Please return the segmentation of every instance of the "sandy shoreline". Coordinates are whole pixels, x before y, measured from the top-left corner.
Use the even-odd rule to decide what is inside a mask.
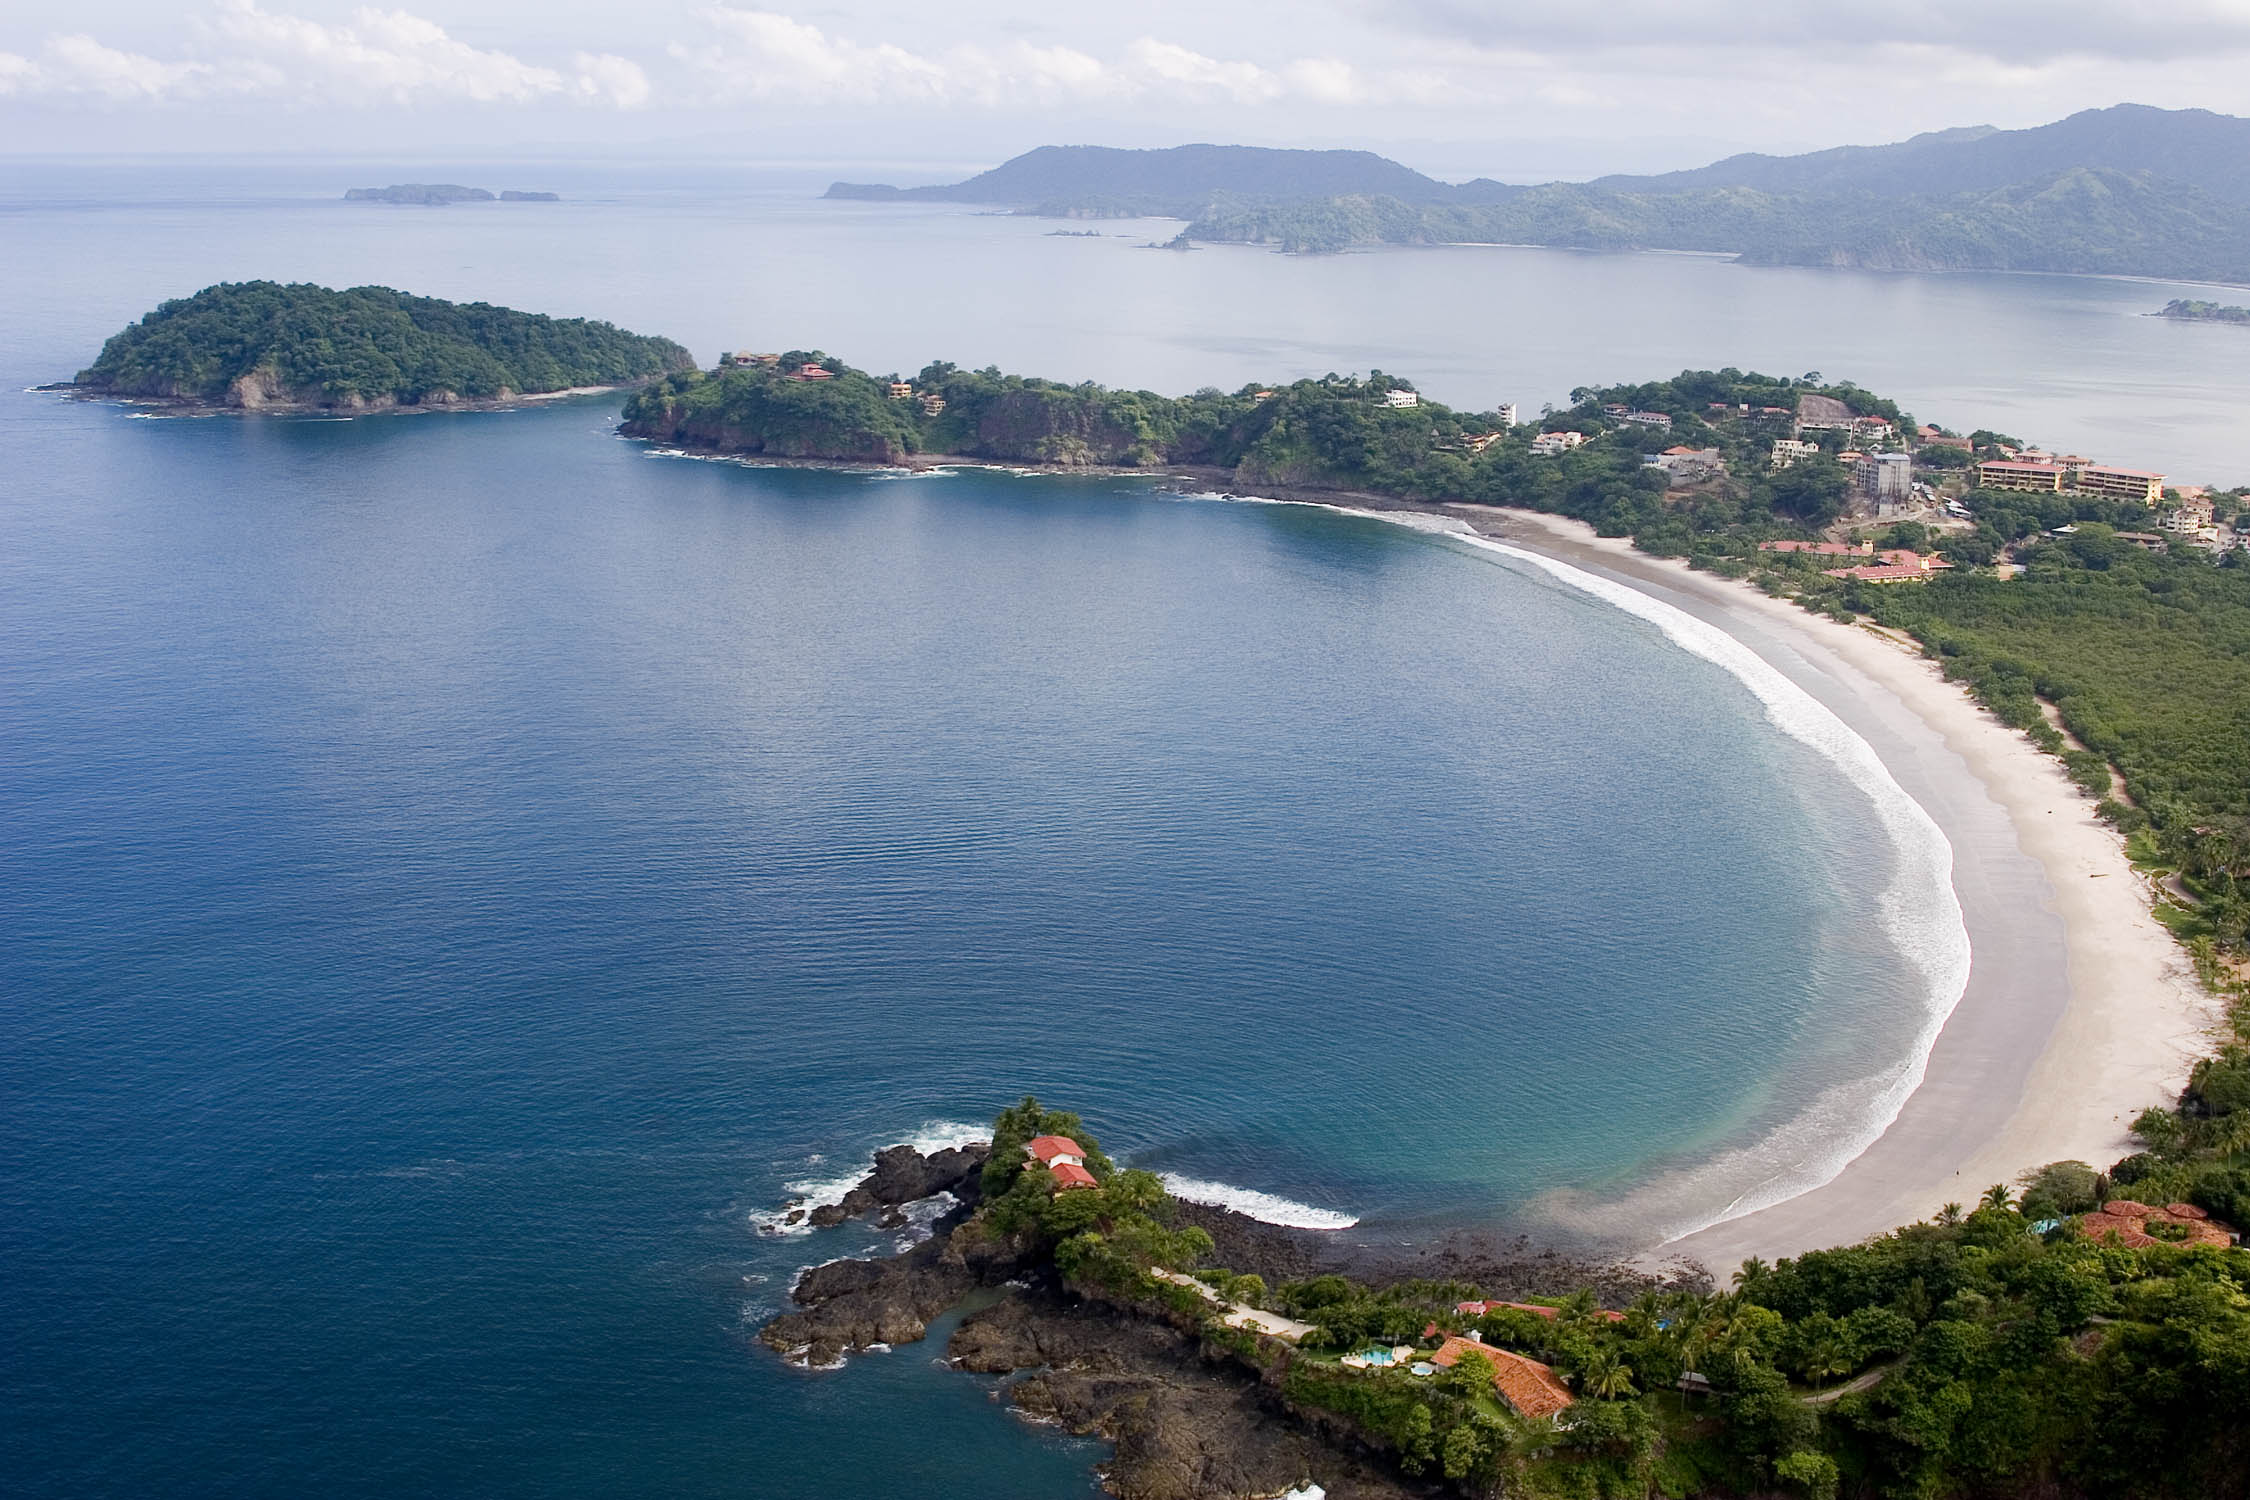
[[[2193,980],[2181,949],[2151,915],[2142,882],[2125,861],[2122,842],[2052,759],[1986,713],[1920,653],[1871,630],[1823,619],[1741,584],[1633,551],[1628,541],[1599,538],[1584,524],[1528,511],[1447,506],[1486,534],[1640,589],[1725,630],[1812,694],[1868,742],[1904,789],[1933,817],[1954,849],[1954,882],[1973,951],[1968,985],[1932,1050],[1924,1079],[1888,1131],[1830,1182],[1781,1203],[1669,1242],[1654,1258],[1692,1257],[1723,1276],[1745,1256],[1775,1257],[1858,1240],[1925,1217],[2047,1161],[2076,1158],[2102,1167],[2133,1149],[2126,1126],[2142,1108],[2171,1102],[2193,1060],[2207,1050],[2216,1009]]]

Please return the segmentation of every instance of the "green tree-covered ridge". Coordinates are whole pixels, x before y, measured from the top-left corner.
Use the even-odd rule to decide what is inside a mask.
[[[603,322],[549,317],[481,303],[459,304],[371,286],[346,289],[261,281],[219,284],[164,304],[106,342],[97,360],[76,377],[80,387],[99,394],[250,406],[274,404],[361,407],[494,399],[588,386],[628,384],[693,366],[692,355],[671,340],[630,333]]]
[[[1209,1236],[1177,1225],[1177,1209],[1155,1177],[1111,1165],[1078,1118],[1028,1099],[999,1116],[980,1215],[966,1233],[1024,1236],[1046,1252],[1066,1286],[1098,1300],[1136,1305],[1198,1331],[1208,1358],[1234,1360],[1334,1438],[1366,1444],[1405,1471],[1452,1492],[1556,1497],[1763,1494],[1915,1500],[1979,1496],[2244,1497],[2250,1487],[2250,1297],[2250,1251],[2160,1244],[2136,1250],[2087,1237],[2078,1223],[2115,1185],[2083,1163],[2058,1163],[1987,1191],[1978,1203],[1855,1246],[1817,1251],[1771,1266],[1748,1261],[1725,1293],[1651,1293],[1618,1315],[1602,1313],[1591,1290],[1551,1301],[1551,1316],[1502,1307],[1464,1313],[1457,1306],[1513,1289],[1413,1280],[1377,1287],[1333,1274],[1277,1286],[1214,1264]],[[1446,1332],[1468,1333],[1549,1364],[1577,1398],[1560,1419],[1528,1420],[1495,1398],[1489,1370],[1473,1357],[1436,1376],[1341,1366],[1338,1355],[1373,1345],[1434,1349]],[[1100,1189],[1058,1192],[1023,1160],[1023,1144],[1039,1133],[1067,1134],[1087,1148]],[[1219,1305],[1157,1272],[1193,1274],[1223,1300],[1277,1311],[1313,1326],[1297,1346],[1226,1325]],[[2241,1174],[2199,1181],[2194,1200],[2241,1223],[2250,1188]],[[2171,1168],[2160,1165],[2135,1180],[2145,1198]],[[2250,1090],[2217,1118],[2250,1120]]]
[[[2250,325],[2250,307],[2221,304],[2207,300],[2187,299],[2173,299],[2157,315],[2177,320],[2208,321]]]

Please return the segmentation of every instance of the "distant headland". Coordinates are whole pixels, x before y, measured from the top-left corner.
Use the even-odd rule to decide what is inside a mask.
[[[2250,282],[2250,119],[2121,104],[2026,130],[1960,127],[1877,147],[1844,147],[1797,156],[1740,155],[1691,171],[1525,186],[1490,179],[1446,183],[1367,151],[1289,150],[1201,144],[1154,150],[1042,146],[959,183],[911,187],[835,182],[829,198],[977,203],[1053,218],[1160,216],[1186,219],[1192,240],[1268,245],[1293,253],[1331,252],[1364,245],[1507,244],[1602,250],[1660,249],[1734,254],[1750,263],[1892,270],[2012,270]]]
[[[459,304],[369,285],[340,291],[315,285],[249,282],[216,285],[162,305],[106,342],[97,359],[65,388],[75,395],[152,402],[189,410],[367,410],[488,406],[578,390],[630,386],[695,365],[689,351],[668,339],[633,334],[603,322],[549,317],[481,303]]]
[[[2250,325],[2250,307],[2227,305],[2205,300],[2175,299],[2166,304],[2155,316],[2177,320],[2225,323],[2239,325]]]
[[[559,194],[544,191],[504,190],[497,193],[487,189],[453,184],[396,184],[384,187],[349,188],[344,195],[344,200],[425,206],[438,206],[466,202],[560,202]]]

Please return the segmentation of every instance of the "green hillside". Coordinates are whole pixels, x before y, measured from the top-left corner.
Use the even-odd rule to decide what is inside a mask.
[[[97,394],[207,402],[236,406],[293,405],[360,407],[488,399],[590,386],[627,384],[693,366],[689,351],[667,339],[632,334],[603,322],[548,317],[480,303],[458,304],[375,286],[336,291],[311,284],[250,282],[217,285],[163,305],[106,342],[96,361],[77,376],[79,387]]]

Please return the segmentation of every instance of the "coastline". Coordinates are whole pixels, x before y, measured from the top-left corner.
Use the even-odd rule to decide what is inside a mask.
[[[1707,1190],[1697,1210],[1692,1166],[1608,1204],[1566,1193],[1532,1206],[1568,1237],[1639,1246],[1640,1265],[1651,1271],[1693,1261],[1724,1277],[1747,1256],[1772,1260],[1887,1233],[2052,1161],[2076,1159],[2101,1169],[2135,1149],[2128,1125],[2145,1108],[2171,1105],[2218,1018],[2217,1003],[2195,983],[2186,954],[2152,915],[2144,881],[2126,862],[2123,841],[2053,759],[1988,713],[1913,645],[1864,626],[1839,624],[1739,582],[1646,554],[1566,518],[1505,507],[1407,502],[1360,492],[1244,484],[1230,472],[1182,466],[1134,469],[1007,463],[958,455],[918,455],[905,466],[747,456],[733,459],[757,465],[908,469],[979,467],[1028,474],[1153,477],[1205,496],[1317,505],[1352,513],[1433,516],[1668,604],[1722,632],[1811,696],[1859,737],[1951,851],[1950,883],[1969,942],[1968,972],[1887,1126],[1838,1166],[1816,1158],[1836,1145],[1828,1132],[1766,1180],[1785,1195],[1712,1220]],[[1664,1222],[1693,1226],[1665,1237]]]
[[[1972,1204],[1985,1188],[2053,1160],[2079,1159],[2101,1168],[2133,1149],[2128,1126],[2141,1109],[2171,1103],[2217,1016],[2174,939],[2155,919],[2118,836],[2052,758],[1992,717],[1916,649],[1870,629],[1825,620],[1753,587],[1635,551],[1627,540],[1600,538],[1582,523],[1528,511],[1454,504],[1443,508],[1491,537],[1635,588],[1719,627],[1808,691],[1860,735],[1941,830],[1954,851],[1953,881],[1972,946],[1968,983],[1930,1051],[1924,1076],[1887,1130],[1828,1181],[1777,1203],[1674,1238],[1649,1253],[1652,1260],[1694,1259],[1723,1275],[1747,1256],[1768,1259],[1859,1240],[1932,1215],[1948,1202]]]
[[[137,397],[61,381],[31,388],[34,393],[57,395],[69,400],[117,405],[156,414],[186,417],[266,415],[333,417],[511,411],[567,399],[621,394],[649,384],[652,378],[616,384],[573,387],[543,392],[514,393],[503,397],[459,398],[443,402],[364,402],[356,406],[274,401],[250,404],[193,397]]]

